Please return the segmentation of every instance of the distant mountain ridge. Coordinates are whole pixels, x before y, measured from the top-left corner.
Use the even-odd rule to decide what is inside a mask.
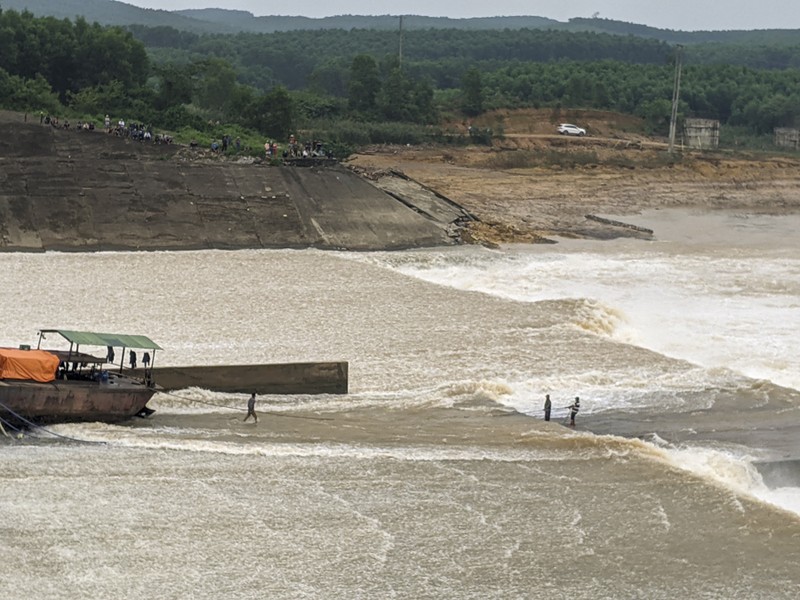
[[[376,16],[354,15],[342,15],[318,18],[299,16],[256,16],[246,11],[222,9],[188,9],[175,12],[193,19],[216,23],[238,30],[256,33],[271,33],[279,31],[331,29],[362,29],[393,30],[398,28],[400,15],[380,15]],[[403,15],[403,28],[408,29],[456,29],[479,30],[502,29],[521,29],[562,28],[566,24],[552,19],[534,16],[507,16],[472,18],[463,18],[433,17],[413,15]]]
[[[0,0],[0,9],[27,10],[37,16],[49,16],[73,19],[78,16],[103,25],[167,27],[200,34],[267,33],[303,30],[354,29],[396,30],[399,26],[399,15],[366,16],[362,15],[343,15],[320,18],[297,16],[255,16],[248,11],[218,8],[171,11],[140,8],[117,0]],[[506,16],[471,18],[456,18],[403,15],[403,28],[408,30],[431,29],[486,30],[552,29],[564,31],[605,33],[613,35],[652,38],[672,44],[699,44],[709,42],[760,44],[770,46],[781,46],[800,44],[800,30],[677,31],[600,18],[573,18],[566,22],[535,16]]]
[[[217,8],[170,11],[141,8],[116,0],[0,0],[0,9],[27,10],[37,16],[49,16],[73,19],[80,15],[90,22],[96,21],[104,25],[126,25],[167,26],[196,33],[270,33],[282,31],[333,29],[370,29],[385,30],[398,28],[399,15],[364,16],[360,15],[346,15],[318,18],[299,16],[255,16],[248,11]],[[535,16],[493,17],[460,19],[411,15],[404,16],[403,27],[409,29],[460,29],[483,30],[487,29],[562,28],[566,25],[556,20]]]
[[[27,10],[36,16],[43,17],[49,16],[57,18],[74,20],[77,16],[82,16],[89,22],[97,22],[103,25],[116,25],[125,26],[139,24],[153,27],[168,26],[176,29],[198,33],[236,33],[236,30],[229,29],[224,24],[194,19],[175,12],[142,8],[114,0],[0,0],[0,9],[9,9],[20,11]]]

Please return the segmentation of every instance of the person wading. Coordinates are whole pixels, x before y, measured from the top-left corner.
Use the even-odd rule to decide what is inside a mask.
[[[575,418],[579,412],[580,406],[580,401],[579,397],[576,397],[572,405],[568,407],[570,412],[569,413],[570,421],[569,426],[574,427],[575,425]]]
[[[551,402],[549,394],[547,394],[546,399],[544,403],[544,420],[546,421],[550,421],[551,413]]]
[[[258,418],[255,410],[256,394],[252,393],[248,401],[247,406],[247,414],[244,419],[245,423],[252,415],[256,424],[258,422]]]

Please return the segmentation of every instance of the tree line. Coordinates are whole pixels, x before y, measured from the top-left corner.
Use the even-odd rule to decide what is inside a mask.
[[[291,89],[314,88],[318,91],[334,94],[341,93],[343,82],[354,57],[366,54],[380,59],[399,54],[401,41],[404,64],[418,77],[429,78],[437,88],[458,87],[461,76],[476,60],[490,66],[518,62],[540,62],[612,60],[642,64],[662,64],[669,60],[671,47],[663,42],[629,36],[530,29],[497,31],[493,30],[475,31],[430,29],[401,32],[384,30],[334,30],[279,32],[271,34],[201,35],[178,31],[170,27],[153,27],[131,26],[130,31],[152,51],[151,56],[158,62],[176,62],[212,56],[224,59],[236,67],[244,82],[257,86],[284,85]]]
[[[491,109],[524,107],[604,109],[641,116],[653,133],[666,134],[671,106],[675,49],[662,41],[626,36],[534,30],[495,31],[417,30],[404,33],[401,54],[399,32],[361,30],[222,35],[200,35],[163,27],[124,29],[0,9],[0,105],[6,108],[56,113],[68,111],[90,118],[110,112],[179,132],[183,128],[201,131],[218,122],[253,130],[259,135],[282,139],[298,127],[343,143],[395,142],[412,143],[443,135],[441,120],[469,118]],[[778,69],[728,63],[721,48],[715,48],[716,64],[691,61],[687,47],[679,114],[709,118],[756,133],[770,133],[773,127],[800,125],[800,72],[794,65]],[[793,52],[789,45],[771,48],[781,63]]]

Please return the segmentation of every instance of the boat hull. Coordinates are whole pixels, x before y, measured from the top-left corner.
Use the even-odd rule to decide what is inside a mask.
[[[18,423],[28,421],[39,424],[67,422],[120,422],[141,413],[153,412],[145,406],[159,388],[124,378],[114,378],[110,382],[80,381],[55,381],[48,383],[24,381],[0,380],[0,417],[7,422]]]

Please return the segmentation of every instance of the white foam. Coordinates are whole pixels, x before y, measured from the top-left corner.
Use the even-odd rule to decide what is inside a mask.
[[[206,430],[179,429],[180,437],[175,436],[176,430],[169,428],[156,428],[143,435],[142,430],[104,424],[59,425],[52,431],[86,442],[111,444],[115,446],[132,448],[232,455],[245,455],[283,457],[369,460],[381,458],[413,462],[444,461],[462,461],[533,462],[547,460],[557,461],[575,457],[567,452],[542,448],[487,449],[461,446],[447,447],[446,442],[437,446],[363,446],[341,443],[286,443],[270,439],[258,439],[249,434],[247,443],[240,441],[232,442],[214,439],[219,433],[210,435]],[[47,432],[40,432],[39,437],[48,438]]]
[[[571,390],[579,390],[582,414],[592,414],[620,410],[635,410],[652,406],[654,394],[657,394],[660,409],[678,411],[687,408],[687,393],[693,391],[700,392],[716,386],[731,385],[732,374],[726,370],[710,371],[699,367],[669,372],[655,372],[621,364],[617,370],[589,370],[575,373],[564,372],[548,377],[535,376],[513,381],[503,382],[511,392],[497,397],[495,401],[526,414],[541,415],[545,394],[550,394],[555,415],[558,408],[563,414],[575,395]],[[693,395],[691,409],[696,410],[708,408],[712,405],[712,394]]]
[[[726,450],[692,447],[662,449],[671,462],[682,469],[693,473],[706,480],[712,481],[738,494],[748,496],[800,515],[800,488],[788,487],[772,489],[767,486],[754,464],[754,456]]]
[[[587,301],[575,325],[587,331],[646,348],[710,368],[725,367],[749,377],[764,379],[800,390],[800,305],[800,258],[782,248],[770,249],[746,244],[748,230],[742,225],[724,248],[721,242],[705,246],[687,246],[686,241],[649,244],[639,241],[564,244],[508,248],[502,251],[414,252],[390,256],[378,253],[354,260],[368,260],[428,282],[524,302],[571,299],[583,299]],[[762,236],[765,225],[756,220],[751,224],[755,235]]]

